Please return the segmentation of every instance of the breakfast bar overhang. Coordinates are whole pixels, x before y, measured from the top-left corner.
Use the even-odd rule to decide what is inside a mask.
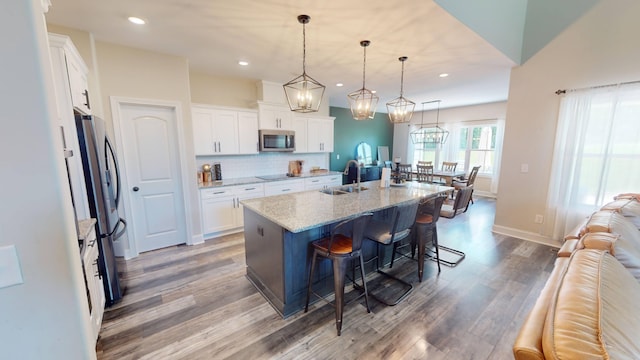
[[[408,182],[400,186],[381,188],[380,181],[364,182],[360,192],[355,185],[347,187],[345,193],[332,191],[310,191],[245,200],[241,201],[244,208],[244,229],[247,277],[276,310],[279,314],[285,318],[303,309],[305,304],[311,253],[307,244],[328,234],[334,224],[353,216],[369,212],[380,213],[397,205],[435,196],[452,191],[451,187],[415,182]],[[325,293],[332,293],[331,266],[319,266],[314,282],[319,281]]]

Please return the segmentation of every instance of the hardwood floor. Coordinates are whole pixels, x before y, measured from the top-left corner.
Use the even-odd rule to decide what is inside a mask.
[[[423,283],[417,282],[417,264],[412,260],[401,257],[390,271],[415,285],[413,292],[397,306],[387,307],[371,299],[372,312],[367,314],[363,301],[345,306],[342,336],[336,336],[334,309],[324,302],[314,303],[307,314],[301,313],[283,321],[246,278],[243,238],[242,233],[208,241],[199,246],[177,246],[145,253],[128,262],[124,276],[127,287],[124,299],[105,313],[97,349],[98,359],[437,359],[513,359],[511,347],[524,318],[532,307],[552,268],[557,250],[547,246],[491,233],[496,203],[492,199],[478,198],[466,213],[451,219],[439,218],[438,231],[441,244],[464,251],[467,257],[455,268],[443,266],[439,276],[434,262],[426,262]]]

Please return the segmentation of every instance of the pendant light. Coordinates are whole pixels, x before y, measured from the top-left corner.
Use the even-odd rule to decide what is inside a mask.
[[[364,120],[373,119],[375,114],[377,105],[379,98],[372,91],[365,88],[366,51],[366,47],[370,46],[370,41],[364,40],[359,43],[364,49],[363,78],[363,83],[362,88],[347,95],[353,118],[356,120]]]
[[[309,15],[299,15],[297,18],[299,23],[303,24],[303,74],[283,85],[286,97],[291,111],[303,113],[317,112],[321,103],[325,88],[326,87],[306,74],[306,36],[305,25],[309,23],[310,19]]]
[[[404,63],[408,58],[405,56],[399,58],[399,60],[402,64],[401,81],[400,96],[386,104],[388,112],[389,119],[391,123],[403,123],[410,122],[414,111],[415,106],[415,102],[409,100],[403,97],[403,83],[404,67]]]
[[[411,139],[414,144],[444,144],[448,138],[449,132],[439,127],[439,114],[440,100],[433,100],[435,101],[422,102],[422,112],[421,123],[420,128],[410,133]],[[424,105],[429,103],[433,103],[437,101],[438,105],[436,119],[436,126],[425,127],[423,124],[424,114]]]

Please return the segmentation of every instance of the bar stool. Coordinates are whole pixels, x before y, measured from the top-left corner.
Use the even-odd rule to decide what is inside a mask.
[[[324,298],[312,290],[312,281],[316,265],[316,260],[318,256],[329,258],[332,262],[333,270],[335,301],[335,311],[337,335],[340,336],[341,332],[344,302],[344,285],[348,263],[358,257],[362,281],[363,293],[351,301],[357,300],[364,295],[368,314],[370,312],[367,287],[364,270],[364,265],[361,250],[363,235],[366,227],[373,215],[371,213],[367,213],[341,222],[332,229],[330,237],[326,237],[312,242],[313,254],[308,283],[308,288],[305,309],[305,314],[308,310],[311,293],[324,300]],[[352,279],[355,288],[356,287],[355,278]],[[361,288],[358,284],[357,288]]]
[[[376,242],[376,256],[366,262],[376,260],[376,271],[380,274],[392,279],[398,282],[407,288],[392,302],[377,296],[372,291],[371,296],[375,298],[379,301],[389,306],[392,306],[397,304],[412,291],[413,287],[411,284],[381,270],[379,264],[379,245],[389,245],[394,244],[406,238],[411,234],[411,230],[415,221],[419,201],[399,205],[395,207],[390,221],[372,220],[367,227],[365,237]]]
[[[418,273],[419,281],[422,283],[427,240],[429,235],[434,249],[435,258],[438,268],[438,273],[441,272],[438,241],[436,224],[440,216],[440,213],[445,197],[439,196],[434,199],[422,203],[418,210],[418,214],[416,218],[415,227],[415,237],[417,238],[418,256]],[[415,251],[416,250],[412,250],[412,258]]]
[[[424,264],[425,258],[429,259],[433,256],[426,256],[426,250],[427,240],[430,239],[434,248],[435,261],[438,263],[438,272],[441,272],[436,224],[439,218],[442,205],[445,199],[445,196],[437,196],[436,198],[422,199],[418,208],[415,222],[413,226],[413,231],[410,243],[404,244],[399,243],[394,244],[391,265],[392,267],[396,254],[408,256],[398,251],[404,247],[411,246],[411,258],[415,259],[416,246],[418,249],[418,274],[420,283],[423,278]]]

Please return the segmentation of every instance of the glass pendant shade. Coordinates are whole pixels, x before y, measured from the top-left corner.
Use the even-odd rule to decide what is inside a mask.
[[[410,122],[414,111],[415,106],[415,102],[409,100],[403,97],[403,85],[404,63],[408,58],[403,56],[398,59],[402,62],[401,85],[400,96],[394,100],[390,101],[386,104],[389,118],[390,122],[395,123],[403,123]]]
[[[414,144],[444,144],[448,138],[450,132],[438,126],[439,116],[439,108],[440,100],[434,100],[436,101],[423,102],[422,105],[423,107],[420,127],[417,130],[411,131],[410,136]],[[432,103],[437,101],[438,105],[435,127],[430,125],[426,127],[423,125],[424,111],[424,105],[428,103]]]
[[[362,88],[347,95],[351,110],[352,116],[355,120],[366,120],[373,119],[375,115],[376,109],[379,99],[373,92],[365,87],[366,52],[366,47],[370,45],[370,41],[364,40],[359,43],[364,49],[363,79],[363,84]]]
[[[291,111],[305,113],[318,111],[326,87],[311,77],[306,72],[306,39],[305,24],[309,23],[310,17],[307,15],[299,15],[298,20],[303,26],[303,74],[297,77],[283,85],[286,97]]]

